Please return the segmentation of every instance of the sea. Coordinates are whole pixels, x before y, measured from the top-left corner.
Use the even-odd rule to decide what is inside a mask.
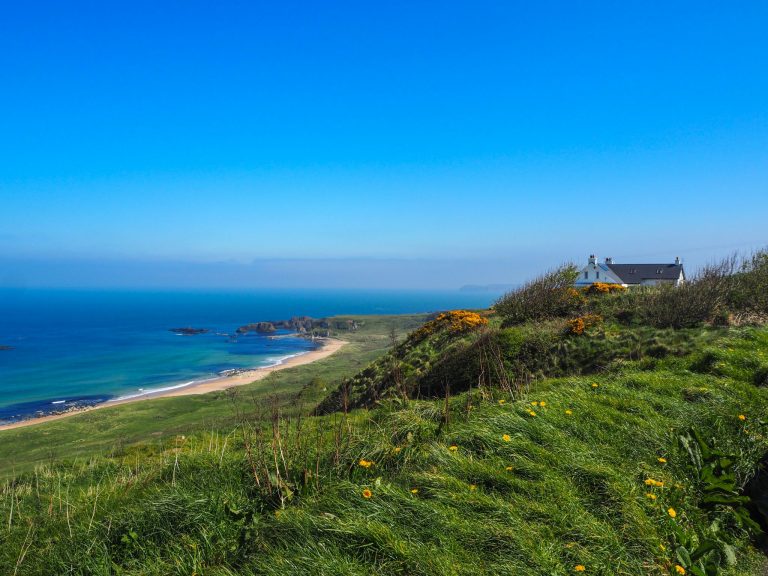
[[[436,291],[307,290],[174,291],[21,289],[0,289],[0,424],[190,385],[237,370],[275,365],[316,348],[314,342],[286,331],[264,334],[235,335],[236,328],[246,323],[288,319],[295,316],[323,317],[341,314],[403,314],[489,306],[498,296],[488,292]],[[205,329],[204,333],[188,335],[172,329],[187,327]]]

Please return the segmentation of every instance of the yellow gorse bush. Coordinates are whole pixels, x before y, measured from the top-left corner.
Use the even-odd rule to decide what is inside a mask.
[[[475,329],[488,324],[488,319],[477,313],[465,310],[453,310],[438,315],[435,319],[425,324],[413,333],[410,338],[415,341],[420,341],[429,336],[441,330],[445,329],[453,335],[461,334]]]

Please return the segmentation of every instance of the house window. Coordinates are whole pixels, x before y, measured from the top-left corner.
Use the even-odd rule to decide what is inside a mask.
[[[596,279],[599,279],[599,271],[597,271],[596,274]]]
[[[657,269],[656,272],[658,274],[662,274],[662,269]]]
[[[584,278],[587,279],[588,279],[588,271],[585,271],[584,274]]]

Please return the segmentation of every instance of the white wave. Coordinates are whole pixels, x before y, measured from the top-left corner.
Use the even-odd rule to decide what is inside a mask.
[[[56,401],[52,401],[51,404],[61,404],[66,402],[66,400],[60,400]]]

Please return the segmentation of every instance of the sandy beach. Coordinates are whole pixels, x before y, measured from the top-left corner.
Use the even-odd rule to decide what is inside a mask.
[[[194,383],[186,386],[173,389],[148,393],[140,396],[105,402],[95,406],[59,414],[51,415],[28,419],[0,426],[0,431],[23,427],[60,419],[94,410],[157,398],[204,394],[252,383],[265,378],[270,374],[277,371],[313,362],[330,356],[345,345],[346,341],[330,338],[318,339],[320,347],[315,350],[289,358],[277,365],[248,370],[231,375],[215,378]]]

